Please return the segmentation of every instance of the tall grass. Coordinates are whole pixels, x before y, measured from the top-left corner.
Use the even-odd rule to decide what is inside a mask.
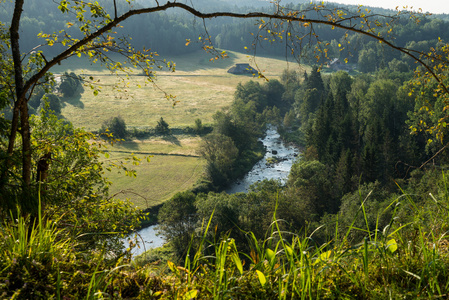
[[[370,227],[364,203],[370,198],[361,199],[359,210],[352,223],[340,238],[336,229],[334,237],[327,243],[321,244],[315,243],[314,236],[321,228],[306,236],[299,236],[281,231],[279,224],[283,221],[276,219],[275,213],[270,236],[261,242],[251,232],[247,232],[248,242],[251,247],[250,253],[242,253],[238,251],[234,241],[229,234],[211,245],[215,250],[214,255],[203,255],[207,243],[205,232],[201,237],[200,246],[197,250],[194,263],[188,263],[182,268],[171,265],[175,275],[176,293],[168,292],[167,296],[182,299],[235,299],[422,299],[449,297],[449,242],[447,242],[448,197],[447,190],[440,200],[430,194],[433,204],[427,211],[415,204],[411,196],[404,195],[394,200],[387,209],[379,213],[375,227]],[[359,243],[351,244],[347,238],[352,231],[362,232],[366,235]],[[392,209],[392,218],[387,226],[380,228],[380,216]],[[402,223],[399,214],[404,207],[414,213],[410,221]],[[362,228],[354,227],[356,218],[364,218],[366,227]],[[210,221],[205,227],[205,231],[209,230]]]
[[[440,195],[429,195],[427,203],[415,202],[412,196],[405,194],[393,200],[387,208],[379,213],[375,225],[370,225],[365,204],[371,195],[360,199],[360,205],[352,223],[342,232],[336,221],[334,235],[327,243],[318,243],[314,237],[324,228],[319,228],[308,234],[297,235],[281,230],[283,220],[278,219],[275,212],[267,238],[259,241],[251,231],[246,233],[250,251],[244,253],[239,251],[231,231],[217,239],[211,239],[212,215],[192,238],[183,266],[168,261],[168,268],[157,268],[153,265],[134,266],[122,258],[108,264],[105,253],[75,252],[76,240],[70,238],[51,221],[40,215],[35,224],[30,224],[28,218],[16,215],[13,222],[6,223],[1,227],[0,256],[0,298],[35,299],[57,298],[84,299],[122,298],[131,299],[437,299],[449,297],[449,293],[448,190],[445,185]],[[351,232],[362,232],[365,236],[355,243],[350,241]],[[392,216],[388,224],[382,228],[380,220],[385,213]],[[354,226],[357,218],[365,220],[365,225],[360,228]]]
[[[63,230],[57,228],[56,223],[50,220],[43,218],[41,214],[41,208],[39,207],[37,220],[31,221],[30,216],[23,216],[19,208],[16,216],[11,214],[11,221],[2,223],[0,234],[3,242],[0,244],[1,262],[1,273],[2,277],[7,275],[6,284],[2,286],[3,295],[10,295],[12,299],[16,297],[23,298],[42,298],[56,291],[59,295],[61,288],[61,279],[60,274],[56,271],[54,275],[50,270],[58,270],[61,258],[69,257],[73,254],[71,248]]]
[[[38,216],[34,218],[23,215],[19,208],[16,215],[11,214],[10,220],[5,220],[0,227],[0,299],[100,299],[106,295],[118,269],[127,266],[121,258],[112,265],[104,260],[108,253],[92,253],[88,251],[77,251],[80,245],[74,237],[70,236],[67,231],[58,227],[58,220],[52,220],[43,216],[39,202]]]

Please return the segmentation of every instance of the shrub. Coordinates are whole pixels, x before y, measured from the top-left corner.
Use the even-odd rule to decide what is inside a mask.
[[[61,114],[62,105],[61,104],[59,97],[54,94],[46,94],[41,98],[40,102],[41,101],[38,111],[41,111],[45,106],[47,102],[48,104],[48,108],[56,114],[58,115]]]
[[[62,77],[60,86],[59,87],[60,92],[62,93],[64,97],[71,97],[75,95],[75,94],[79,94],[83,91],[83,87],[81,83],[81,77],[72,72],[69,74],[66,72]]]
[[[157,134],[166,135],[170,134],[169,124],[161,117],[159,121],[158,120],[157,125],[155,129]]]
[[[195,118],[195,122],[193,127],[194,131],[198,134],[200,134],[204,132],[204,127],[202,123],[201,119],[197,118],[196,120]]]
[[[124,120],[121,116],[117,116],[109,119],[104,122],[100,130],[101,133],[104,133],[108,130],[112,133],[114,138],[126,139],[127,135],[126,124]]]

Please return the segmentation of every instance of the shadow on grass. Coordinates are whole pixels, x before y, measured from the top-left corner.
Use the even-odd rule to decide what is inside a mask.
[[[176,136],[172,135],[167,135],[162,137],[162,139],[165,141],[167,141],[178,146],[181,146],[181,144],[179,140]]]
[[[228,52],[228,57],[222,59],[220,58],[215,60],[213,56],[209,54],[200,52],[191,55],[191,58],[186,57],[184,58],[181,57],[178,59],[175,58],[174,60],[177,66],[177,70],[188,72],[192,72],[200,70],[214,69],[218,68],[223,69],[228,69],[236,64],[236,55]]]
[[[81,93],[80,93],[75,96],[69,97],[65,97],[61,98],[63,104],[65,105],[69,104],[78,108],[83,109],[84,109],[84,104],[81,100]]]
[[[215,56],[207,53],[203,50],[199,50],[181,55],[173,56],[168,55],[166,56],[161,55],[168,61],[173,61],[176,65],[176,70],[190,72],[204,69],[227,68],[232,67],[236,62],[236,55],[230,51],[226,51],[228,57],[221,59],[214,59]],[[106,71],[106,67],[100,64],[91,63],[88,59],[84,57],[80,58],[76,57],[72,57],[63,61],[62,66],[57,66],[53,69],[55,73],[61,73],[67,71],[75,71],[77,70],[83,74],[87,74]],[[111,59],[114,61],[124,62],[123,57],[122,56],[110,55]],[[170,71],[166,68],[163,68],[162,71]],[[164,63],[160,64],[164,66]]]
[[[122,141],[121,144],[123,146],[127,148],[125,149],[132,150],[138,150],[140,149],[139,144],[139,143],[134,141],[128,140],[124,141]]]

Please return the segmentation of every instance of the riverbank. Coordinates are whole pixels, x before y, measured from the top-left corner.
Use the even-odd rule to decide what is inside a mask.
[[[246,175],[242,178],[237,180],[224,190],[229,194],[241,192],[247,192],[250,186],[255,183],[267,179],[271,179],[280,180],[283,184],[287,180],[290,169],[300,153],[300,150],[291,143],[287,143],[283,141],[275,126],[269,125],[263,138],[259,140],[263,145],[265,150],[265,154],[262,159],[258,161]]]
[[[224,190],[228,194],[243,192],[247,192],[250,186],[255,183],[267,179],[272,179],[279,180],[284,183],[287,179],[291,168],[293,164],[299,156],[301,150],[290,143],[284,142],[274,126],[268,126],[265,136],[259,140],[265,153],[262,158],[253,164],[252,168],[248,170],[245,176],[237,180]],[[145,249],[154,248],[162,246],[164,241],[161,237],[156,235],[156,223],[157,219],[151,218],[145,223],[152,226],[138,230],[140,243],[144,243],[133,254],[137,255],[143,253]],[[157,213],[162,205],[149,209],[150,215],[157,218]],[[277,161],[272,163],[273,159]]]

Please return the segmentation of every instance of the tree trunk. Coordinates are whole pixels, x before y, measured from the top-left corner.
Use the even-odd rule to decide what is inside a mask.
[[[19,41],[19,29],[21,16],[23,9],[24,0],[16,0],[13,16],[10,29],[10,36],[12,53],[14,65],[14,72],[16,95],[16,100],[14,110],[13,122],[10,134],[10,138],[8,148],[8,154],[11,155],[15,141],[18,125],[17,109],[20,114],[21,127],[20,131],[22,136],[22,188],[24,192],[29,190],[31,182],[31,140],[29,120],[27,103],[25,95],[21,56]]]

